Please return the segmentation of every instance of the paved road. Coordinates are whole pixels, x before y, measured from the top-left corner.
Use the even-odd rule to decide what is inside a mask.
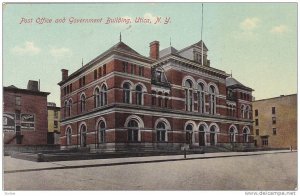
[[[247,156],[225,157],[174,161],[146,163],[128,164],[109,166],[85,167],[73,169],[62,169],[7,173],[4,174],[4,190],[294,190],[297,186],[297,153],[277,153],[275,154],[270,154]],[[42,164],[39,168],[46,168],[50,165],[61,165],[67,162],[45,163],[34,163],[21,160],[17,160],[27,165]],[[16,163],[16,160],[7,157],[4,162],[5,169],[10,161]],[[71,164],[76,162],[69,161],[68,163]]]

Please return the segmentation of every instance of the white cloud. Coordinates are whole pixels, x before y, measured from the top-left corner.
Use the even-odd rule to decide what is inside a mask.
[[[51,48],[49,52],[50,52],[50,53],[53,57],[58,58],[62,57],[71,56],[72,54],[71,50],[68,48],[63,47],[59,48]]]
[[[287,26],[283,25],[277,25],[279,26],[274,26],[270,31],[271,33],[280,34],[287,32],[289,30]]]
[[[20,55],[31,55],[31,56],[39,54],[41,50],[39,47],[35,46],[34,42],[27,41],[21,46],[14,46],[16,47],[12,48],[12,52],[15,54]]]
[[[259,23],[260,25],[261,20],[258,18],[254,17],[252,18],[247,18],[243,21],[240,24],[240,28],[243,30],[247,31],[251,31],[258,27]]]

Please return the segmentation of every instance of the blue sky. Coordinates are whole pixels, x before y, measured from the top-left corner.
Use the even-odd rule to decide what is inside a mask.
[[[119,33],[122,32],[122,41],[143,55],[149,56],[149,43],[155,40],[159,41],[161,49],[169,46],[171,37],[173,47],[180,49],[197,42],[201,39],[201,3],[103,3],[77,4],[73,3],[61,4],[6,4],[3,9],[3,86],[14,85],[21,88],[26,88],[28,79],[41,80],[41,91],[52,92],[48,97],[48,101],[55,102],[59,105],[59,88],[57,84],[61,79],[61,69],[66,68],[71,73],[81,68],[82,57],[85,64],[119,41]],[[284,94],[297,93],[297,3],[204,3],[204,24],[203,39],[209,50],[208,57],[211,61],[211,66],[233,74],[234,78],[238,79],[241,83],[254,89],[253,93],[256,99],[260,99],[278,96]],[[92,18],[103,18],[104,23],[108,17],[112,18],[119,17],[132,19],[132,24],[92,24],[69,24],[68,20],[70,17],[87,19]],[[158,25],[150,24],[138,24],[133,22],[136,17],[148,18],[153,21],[157,17],[170,18],[171,23]],[[37,24],[35,19],[44,17],[52,19],[52,23],[44,24]],[[20,24],[22,18],[32,19],[32,23]],[[66,17],[66,23],[56,24],[54,19],[62,19]]]

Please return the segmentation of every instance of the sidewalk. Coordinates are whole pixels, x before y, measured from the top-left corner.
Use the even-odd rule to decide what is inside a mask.
[[[187,155],[185,160],[183,155],[156,156],[142,157],[117,158],[109,159],[103,159],[81,160],[66,161],[50,162],[35,162],[18,159],[12,158],[7,156],[3,158],[3,165],[4,173],[8,173],[23,172],[43,170],[63,169],[67,169],[89,167],[98,167],[109,166],[130,164],[153,163],[157,162],[178,161],[198,159],[202,159],[217,158],[225,157],[246,156],[261,155],[265,154],[286,153],[292,153],[288,150],[278,150],[274,151],[269,151],[247,152],[227,152],[213,153],[197,154],[193,154]],[[296,150],[292,152],[297,152]]]

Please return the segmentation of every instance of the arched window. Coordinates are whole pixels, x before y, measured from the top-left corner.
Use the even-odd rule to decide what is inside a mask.
[[[245,127],[243,130],[243,142],[245,142],[245,143],[249,141],[249,129]]]
[[[235,142],[235,131],[234,127],[231,127],[229,131],[229,140],[231,143]]]
[[[206,141],[205,136],[205,127],[203,124],[199,126],[199,145],[201,146],[205,146]]]
[[[101,101],[100,105],[102,106],[107,105],[107,88],[105,84],[103,84],[101,88],[100,97]]]
[[[142,89],[141,85],[137,85],[136,88],[136,101],[137,105],[142,105],[142,104],[143,100],[142,102],[143,96]]]
[[[201,83],[199,83],[198,86],[198,109],[199,113],[203,113],[201,114],[205,113],[205,100],[204,85]]]
[[[210,129],[210,143],[211,145],[215,145],[216,143],[216,138],[217,140],[216,135],[216,127],[213,125]]]
[[[245,109],[245,116],[243,116],[247,119],[251,118],[250,117],[250,111],[249,106],[246,106]]]
[[[156,133],[157,131],[156,137],[157,135],[157,141],[160,142],[165,142],[166,140],[166,136],[167,132],[165,123],[161,122],[159,122],[156,127]]]
[[[105,143],[105,133],[106,127],[104,121],[101,120],[98,124],[98,143]]]
[[[244,118],[245,116],[245,106],[243,105],[241,105],[241,118]]]
[[[127,82],[123,84],[123,99],[124,103],[130,103],[131,101],[131,93],[130,91],[131,85]]]
[[[138,122],[134,120],[130,120],[128,123],[127,128],[128,126],[128,141],[131,142],[136,142],[138,141],[138,137],[139,131]]]
[[[87,130],[86,125],[82,124],[80,128],[80,146],[82,147],[86,147],[87,143]]]
[[[210,110],[210,114],[214,115],[216,112],[216,91],[215,87],[211,85],[209,88],[209,95],[210,99],[209,104],[210,108],[209,112]]]
[[[80,98],[80,111],[83,112],[85,111],[86,107],[86,98],[84,94],[82,94]]]
[[[71,116],[72,106],[72,100],[70,99],[68,103],[68,116]]]
[[[192,139],[193,133],[193,125],[192,124],[188,124],[186,127],[186,143],[188,144],[192,144],[192,143],[193,137]]]
[[[66,143],[67,145],[71,145],[72,143],[72,131],[70,127],[68,129],[67,127],[66,134]]]
[[[100,91],[98,87],[97,87],[94,92],[94,105],[95,107],[99,107],[100,105]]]
[[[186,104],[186,111],[192,111],[193,109],[193,92],[192,85],[193,87],[192,83],[193,84],[191,80],[186,80],[185,83],[185,88]]]

